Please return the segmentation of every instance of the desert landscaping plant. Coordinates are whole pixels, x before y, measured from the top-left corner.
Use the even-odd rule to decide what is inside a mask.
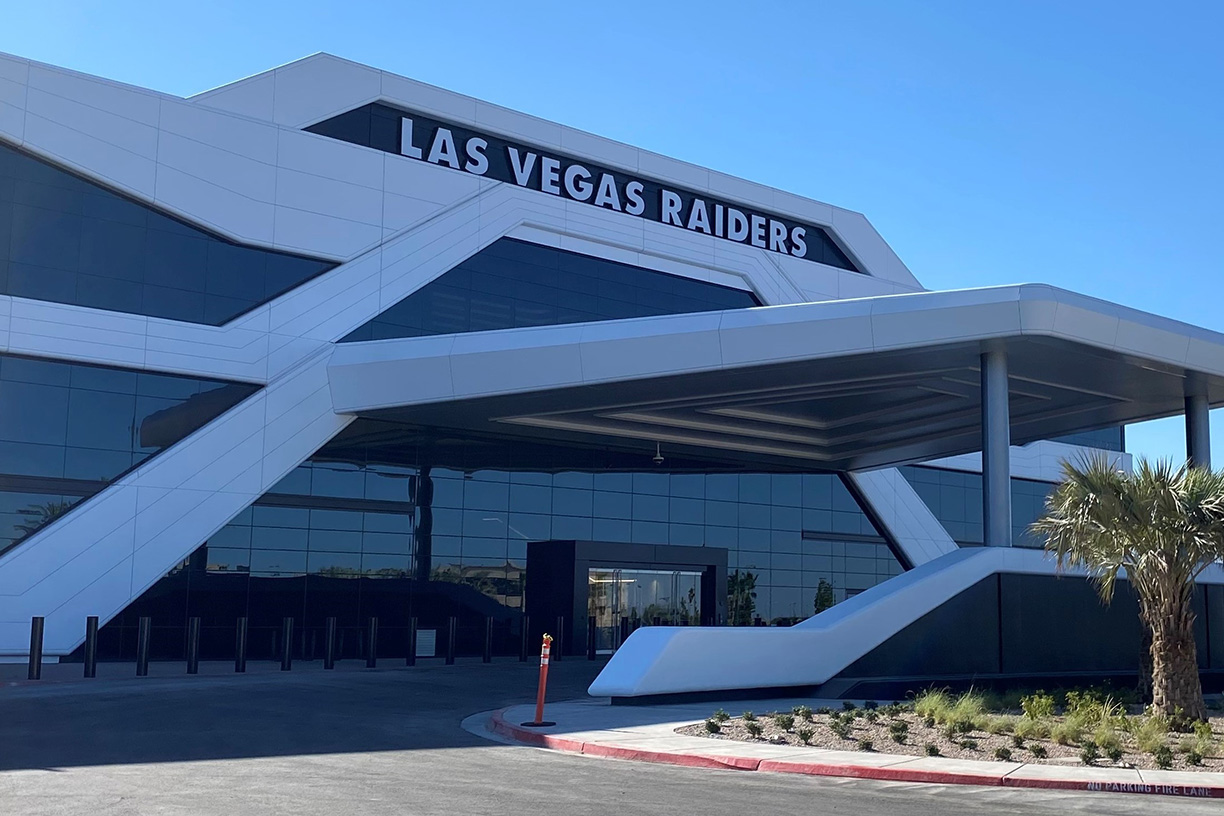
[[[1057,557],[1060,567],[1084,568],[1092,579],[1103,602],[1111,601],[1120,575],[1123,571],[1139,602],[1140,616],[1151,637],[1152,693],[1154,708],[1168,718],[1205,719],[1206,712],[1198,670],[1192,599],[1197,576],[1224,556],[1224,474],[1193,466],[1140,460],[1131,473],[1119,470],[1103,454],[1063,465],[1063,481],[1048,497],[1044,514],[1030,528],[1046,541],[1046,549]]]
[[[1133,703],[1120,704],[1117,690],[1106,686],[1055,689],[1051,694],[996,693],[931,691],[919,693],[912,704],[884,704],[812,713],[808,722],[804,706],[758,715],[750,713],[720,721],[719,713],[680,729],[685,734],[723,739],[767,741],[772,744],[844,750],[847,746],[911,756],[925,754],[931,745],[938,755],[962,759],[1010,758],[1014,761],[1070,763],[1144,769],[1171,766],[1187,770],[1224,771],[1224,759],[1218,739],[1224,731],[1224,717],[1192,723],[1185,734],[1170,729],[1171,719],[1150,705],[1146,710]],[[934,713],[943,721],[935,725]]]

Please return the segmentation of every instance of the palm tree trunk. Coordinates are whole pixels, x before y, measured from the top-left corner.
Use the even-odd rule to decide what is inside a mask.
[[[1150,620],[1152,637],[1151,649],[1152,663],[1153,704],[1156,709],[1170,718],[1182,717],[1192,720],[1206,719],[1206,711],[1200,683],[1196,644],[1193,631],[1194,615],[1190,608],[1189,598],[1170,599],[1160,610],[1154,610]]]

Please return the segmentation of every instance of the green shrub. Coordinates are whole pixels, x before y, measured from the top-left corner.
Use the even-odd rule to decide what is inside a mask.
[[[723,709],[719,709],[713,713],[711,719],[717,722],[722,723],[727,721],[730,719],[730,715]]]
[[[789,714],[775,714],[773,720],[776,726],[786,732],[788,732],[793,728],[795,719],[793,715]]]
[[[969,750],[976,750],[978,747],[978,743],[975,739],[965,738],[960,740],[959,744],[961,748]]]
[[[914,699],[914,710],[917,716],[925,720],[931,720],[935,723],[941,723],[948,719],[952,706],[952,702],[946,691],[929,689],[922,692]]]
[[[1195,736],[1200,739],[1210,740],[1213,739],[1213,731],[1209,722],[1201,721],[1197,721],[1192,725],[1192,730]]]
[[[1081,722],[1087,729],[1102,726],[1121,726],[1125,721],[1125,712],[1122,706],[1099,690],[1091,689],[1083,692],[1069,691],[1066,694],[1065,717]]]
[[[1020,699],[1020,704],[1025,716],[1032,720],[1046,719],[1054,715],[1055,703],[1053,697],[1039,690],[1030,695],[1025,696]]]
[[[1106,723],[1098,726],[1092,734],[1092,740],[1099,748],[1104,755],[1111,756],[1111,749],[1115,749],[1121,750],[1122,744],[1122,740],[1114,728],[1111,724]]]
[[[1034,758],[1043,759],[1048,757],[1048,751],[1043,745],[1037,744],[1030,745],[1028,749]]]
[[[811,722],[813,718],[813,712],[811,708],[805,705],[801,705],[793,708],[792,711],[792,715],[805,722]]]
[[[1124,756],[1124,751],[1121,745],[1120,744],[1107,747],[1104,750],[1105,756],[1114,764],[1121,762]]]
[[[842,720],[838,719],[831,722],[830,724],[830,728],[835,735],[842,739],[848,739],[851,731],[850,725]]]
[[[1154,750],[1151,753],[1158,768],[1166,770],[1171,768],[1173,763],[1173,752],[1168,746],[1162,743]]]
[[[1196,750],[1191,750],[1185,754],[1185,760],[1188,765],[1195,766],[1201,766],[1203,759],[1203,754]]]
[[[874,700],[868,700],[863,703],[863,708],[867,710],[874,710],[878,708],[878,702]]]
[[[1017,734],[1012,734],[1011,738],[1013,747],[1018,748],[1023,748],[1025,744],[1025,738]]]
[[[899,720],[895,720],[889,723],[889,729],[890,735],[894,742],[900,744],[904,744],[908,737],[909,724],[904,721]]]
[[[761,736],[763,729],[762,725],[755,720],[745,722],[745,727],[751,737],[755,739]]]
[[[716,720],[711,718],[705,721],[705,727],[708,733],[715,734],[721,732],[721,724]]]
[[[933,743],[926,743],[924,747],[927,756],[936,757],[941,755],[939,747]]]
[[[755,722],[757,719],[756,715],[751,711],[744,711],[741,716],[741,719],[746,723]]]
[[[994,735],[1009,733],[1014,729],[1016,723],[1016,718],[1009,716],[989,716],[983,718],[983,722],[978,725],[981,730]]]
[[[832,710],[827,706],[822,706],[817,709],[815,713],[822,716],[827,716],[831,714]]]
[[[1012,757],[1012,753],[1011,750],[1005,747],[999,747],[994,751],[994,755],[997,760],[1004,761],[1011,761]]]
[[[1080,756],[1081,762],[1085,765],[1094,765],[1100,757],[1100,753],[1097,744],[1092,739],[1085,739],[1081,746]]]
[[[1051,727],[1048,721],[1041,719],[1035,719],[1025,716],[1017,721],[1014,727],[1014,734],[1024,739],[1044,739],[1050,736]]]
[[[846,711],[851,712],[856,710],[856,705],[852,702],[847,700],[842,703],[843,710]]]
[[[878,711],[873,709],[871,710],[866,710],[864,714],[864,719],[869,723],[873,723],[877,721],[878,717]]]
[[[951,719],[973,721],[979,719],[985,712],[985,703],[981,694],[973,691],[967,691],[960,695],[953,704],[950,713]]]
[[[871,739],[867,738],[860,738],[857,743],[857,748],[861,751],[869,752],[873,751],[873,743]]]
[[[1066,719],[1061,722],[1055,723],[1050,732],[1050,736],[1057,744],[1065,746],[1080,742],[1083,736],[1083,727],[1078,721]]]
[[[945,732],[950,736],[957,734],[967,734],[972,733],[975,729],[975,722],[971,719],[955,717],[949,720],[945,726]]]
[[[936,719],[932,716],[928,716],[923,719],[924,727],[930,728],[934,728],[936,724]]]
[[[796,730],[796,735],[804,745],[809,745],[814,735],[814,731],[810,728],[806,727],[802,727]]]
[[[1139,720],[1134,727],[1133,734],[1136,744],[1141,752],[1154,754],[1157,749],[1165,744],[1169,728],[1167,719],[1160,714],[1150,713]]]

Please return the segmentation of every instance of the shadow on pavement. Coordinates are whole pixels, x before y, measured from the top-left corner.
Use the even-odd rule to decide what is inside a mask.
[[[316,754],[450,748],[494,745],[460,729],[460,721],[472,713],[535,700],[538,663],[495,663],[371,670],[109,681],[104,680],[67,684],[0,688],[0,770]],[[581,698],[603,663],[575,659],[553,664],[549,681],[549,700]]]

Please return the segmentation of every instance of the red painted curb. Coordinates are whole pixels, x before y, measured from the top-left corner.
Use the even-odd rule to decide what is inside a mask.
[[[541,733],[507,722],[503,716],[507,708],[492,713],[489,724],[490,731],[524,744],[592,756],[682,766],[870,779],[890,781],[1099,792],[1109,792],[1177,796],[1188,798],[1224,798],[1224,785],[1182,785],[1026,778],[1007,775],[911,769],[698,754],[686,754],[602,745]]]
[[[960,772],[949,772],[841,764],[798,762],[786,760],[762,760],[757,770],[824,776],[834,776],[897,781],[994,786],[1002,786],[1002,775],[977,774]]]

